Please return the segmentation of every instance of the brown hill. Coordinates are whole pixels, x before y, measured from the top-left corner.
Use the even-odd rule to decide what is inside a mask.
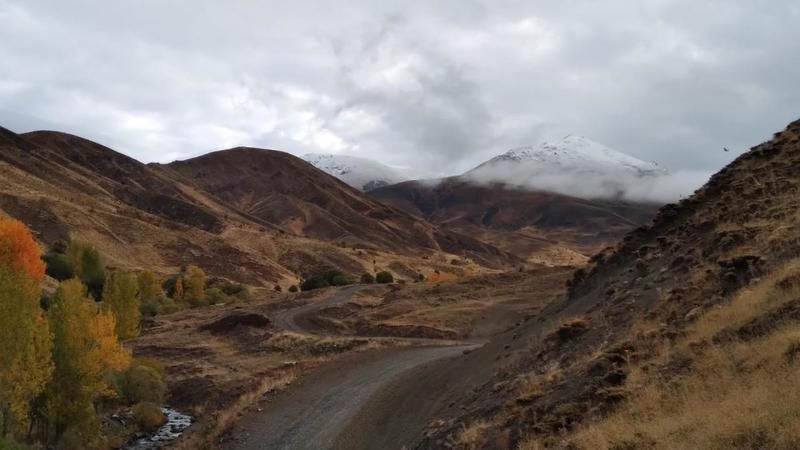
[[[185,264],[197,264],[214,274],[257,285],[296,282],[299,275],[320,270],[338,269],[355,274],[396,263],[409,266],[428,265],[432,271],[444,268],[449,258],[467,256],[475,263],[497,267],[516,262],[515,258],[479,241],[443,230],[415,217],[369,199],[299,159],[283,153],[248,149],[223,152],[168,166],[148,166],[104,146],[79,137],[52,131],[38,131],[19,135],[0,128],[0,210],[29,224],[44,245],[73,237],[95,242],[111,265],[170,272]]]
[[[332,240],[364,248],[382,248],[402,253],[415,252],[425,249],[465,255],[484,264],[500,266],[505,263],[513,263],[515,258],[473,238],[440,228],[412,215],[368,198],[362,193],[300,159],[284,152],[242,147],[215,152],[188,160],[157,167],[165,173],[175,173],[198,188],[252,216],[310,238]]]
[[[800,373],[796,360],[800,303],[800,215],[800,124],[798,120],[770,141],[755,147],[720,172],[690,198],[662,208],[652,226],[633,230],[615,250],[593,256],[590,268],[576,272],[569,284],[569,294],[523,324],[461,359],[415,371],[374,404],[392,402],[392,421],[426,432],[417,436],[416,448],[539,449],[797,448],[800,393],[793,382]],[[357,419],[378,423],[387,419],[370,409],[370,416]],[[414,399],[428,395],[435,399],[421,408]],[[387,441],[404,439],[402,434],[385,433]]]
[[[474,236],[525,259],[530,258],[537,262],[551,262],[559,259],[559,254],[568,263],[578,262],[601,249],[616,242],[626,233],[636,227],[648,223],[655,214],[657,207],[653,205],[632,204],[620,201],[586,200],[553,193],[521,189],[499,184],[476,184],[460,176],[441,180],[411,181],[376,189],[368,193],[372,197],[425,218],[434,223]]]

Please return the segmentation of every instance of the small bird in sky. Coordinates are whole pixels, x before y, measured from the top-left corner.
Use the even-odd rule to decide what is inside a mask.
[[[727,147],[723,147],[723,149],[725,152],[729,152],[729,149]]]

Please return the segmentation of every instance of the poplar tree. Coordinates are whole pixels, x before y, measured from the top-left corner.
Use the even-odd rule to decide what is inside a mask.
[[[48,325],[39,306],[40,292],[39,284],[44,274],[44,266],[39,256],[39,249],[28,229],[20,221],[0,218],[0,438],[15,430],[21,430],[27,425],[31,401],[42,392],[52,372],[51,353],[52,345]]]
[[[140,310],[139,283],[134,273],[115,271],[110,273],[105,282],[102,296],[103,308],[114,316],[116,325],[115,329],[117,336],[120,340],[127,340],[139,336]]]

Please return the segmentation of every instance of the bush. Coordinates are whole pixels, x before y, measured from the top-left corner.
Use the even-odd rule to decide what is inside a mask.
[[[294,293],[295,293],[299,291],[299,287],[297,285],[293,285],[289,287],[289,292]]]
[[[282,292],[282,287],[279,285],[275,285],[274,288],[275,291],[278,292]]]
[[[8,438],[0,437],[0,449],[5,450],[27,450],[31,448],[15,441],[9,437]]]
[[[132,407],[132,412],[134,419],[143,431],[151,432],[156,430],[166,423],[167,419],[159,406],[150,402],[141,402]]]
[[[249,291],[246,286],[220,278],[214,278],[208,281],[208,288],[216,288],[222,291],[227,297],[232,297],[229,301],[241,300],[245,301],[249,299],[250,295]]]
[[[160,307],[160,303],[158,299],[154,298],[150,298],[142,301],[139,308],[142,317],[155,317],[159,312]]]
[[[163,380],[163,372],[160,372],[154,365],[142,360],[137,359],[128,370],[122,373],[119,385],[121,396],[130,404],[141,402],[150,402],[159,404],[163,403],[167,389],[165,382]]]
[[[206,302],[211,305],[223,304],[228,302],[228,296],[225,295],[223,291],[217,288],[211,288],[206,290],[205,295]]]
[[[363,284],[374,284],[375,282],[375,278],[372,274],[368,273],[365,273],[361,276],[360,281]]]
[[[59,281],[64,281],[73,278],[75,275],[73,268],[67,256],[61,253],[49,253],[42,256],[42,260],[46,263],[46,274],[51,277]]]
[[[329,282],[330,285],[335,286],[345,286],[351,284],[350,280],[344,275],[342,274],[338,274],[333,276]]]
[[[325,278],[319,275],[314,275],[305,280],[301,283],[300,288],[303,291],[308,291],[323,288],[331,286],[330,285]]]
[[[394,281],[393,275],[390,272],[386,271],[381,271],[376,274],[376,282],[382,284],[393,283]]]

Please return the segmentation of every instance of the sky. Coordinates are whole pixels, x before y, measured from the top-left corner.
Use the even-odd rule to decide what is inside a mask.
[[[294,153],[340,153],[366,157],[425,176],[456,174],[508,149],[570,133],[585,136],[620,151],[676,171],[716,171],[742,151],[767,139],[800,115],[800,4],[795,0],[660,0],[514,1],[492,0],[288,2],[244,0],[148,0],[80,1],[0,0],[0,125],[18,132],[49,128],[90,138],[145,162],[165,162],[241,145],[278,149]]]

